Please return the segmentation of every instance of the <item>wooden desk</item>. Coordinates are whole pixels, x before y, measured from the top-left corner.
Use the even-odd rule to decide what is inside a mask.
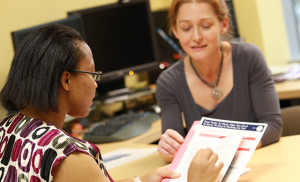
[[[300,135],[293,135],[295,136],[282,137],[279,142],[265,147],[260,149],[256,150],[253,155],[247,166],[251,168],[251,171],[248,173],[243,175],[238,181],[241,182],[285,182],[296,181],[300,179]],[[141,176],[159,167],[168,164],[159,156],[158,152],[146,157],[118,167],[109,170],[110,175],[116,180],[127,178],[131,178],[136,175]],[[146,147],[154,147],[157,145],[137,144],[129,142],[120,142],[111,144],[99,145],[100,148],[103,153],[108,152],[121,147],[131,147],[135,148]]]
[[[155,169],[158,167],[168,164],[161,158],[157,152],[150,155],[146,157],[118,167],[108,170],[109,174],[116,180],[128,178],[132,178],[134,176],[142,176]],[[159,140],[161,135],[161,120],[159,119],[152,123],[152,128],[143,134],[128,140],[119,142],[115,142],[100,144],[96,144],[100,149],[102,154],[106,153],[122,148],[142,148],[157,147],[157,145],[149,144]]]
[[[299,181],[300,177],[300,135],[290,136],[282,137],[279,142],[263,148],[256,150],[253,155],[247,166],[251,168],[250,173],[243,175],[239,180],[239,182],[270,182],[268,181],[277,182],[286,182]]]
[[[154,153],[148,156],[120,166],[108,170],[109,174],[113,177],[114,180],[117,180],[129,178],[133,178],[135,176],[142,176],[154,170],[158,167],[162,166],[167,165],[167,162],[162,159],[157,152]],[[100,149],[103,155],[104,153],[110,152],[117,149],[124,148],[142,148],[157,147],[157,145],[153,144],[142,144],[127,142],[128,141],[124,142],[118,142],[105,144],[101,144],[97,145]]]
[[[278,83],[275,83],[275,88],[277,93],[280,100],[289,99],[296,99],[300,98],[300,80],[289,80],[291,81],[286,81]]]

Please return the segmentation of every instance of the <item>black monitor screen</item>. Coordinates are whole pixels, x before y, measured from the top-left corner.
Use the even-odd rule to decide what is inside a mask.
[[[66,18],[38,25],[34,26],[24,29],[19,30],[12,32],[11,33],[13,44],[14,49],[15,51],[20,44],[23,39],[31,32],[37,29],[51,24],[56,24],[54,23],[60,24],[71,27],[72,28],[76,30],[82,35],[84,34],[81,24],[81,19],[79,15],[73,15],[75,16],[70,16]]]
[[[77,13],[81,15],[87,42],[92,50],[96,68],[104,73],[102,83],[122,78],[130,71],[138,72],[157,68],[157,52],[155,34],[148,0],[136,0],[125,3],[117,3],[81,10],[71,12],[67,13],[70,15]]]

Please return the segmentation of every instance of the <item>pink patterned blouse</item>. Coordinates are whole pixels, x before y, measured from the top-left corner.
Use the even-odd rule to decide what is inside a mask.
[[[80,140],[69,135],[60,130],[53,125],[49,124],[37,119],[30,118],[19,113],[14,115],[10,115],[4,118],[0,123],[0,181],[6,182],[29,181],[37,182],[44,181],[53,181],[53,170],[59,163],[63,159],[73,152],[77,151],[82,152],[93,157],[103,172],[111,182],[113,180],[109,175],[104,167],[100,151],[98,147],[86,141]]]

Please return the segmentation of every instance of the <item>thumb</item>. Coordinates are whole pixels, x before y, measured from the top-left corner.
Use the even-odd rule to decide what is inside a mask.
[[[168,169],[169,167],[169,165],[165,165],[167,166],[162,167],[157,170],[157,174],[162,177],[166,178],[170,178],[172,179],[180,177],[180,173],[178,172],[173,171]]]

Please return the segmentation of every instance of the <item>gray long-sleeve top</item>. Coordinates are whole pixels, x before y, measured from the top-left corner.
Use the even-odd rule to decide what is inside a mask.
[[[254,45],[246,43],[232,43],[233,81],[233,88],[224,100],[219,103],[213,110],[207,110],[194,102],[193,98],[189,89],[184,71],[183,59],[177,62],[161,74],[158,79],[156,84],[157,88],[156,94],[159,106],[161,107],[162,132],[168,129],[174,129],[183,136],[187,134],[182,123],[181,113],[183,113],[186,124],[187,132],[190,128],[195,120],[200,120],[202,116],[230,120],[250,122],[260,122],[267,123],[268,126],[262,138],[262,146],[273,143],[279,140],[282,130],[282,121],[278,96],[275,90],[274,83],[262,52]]]

